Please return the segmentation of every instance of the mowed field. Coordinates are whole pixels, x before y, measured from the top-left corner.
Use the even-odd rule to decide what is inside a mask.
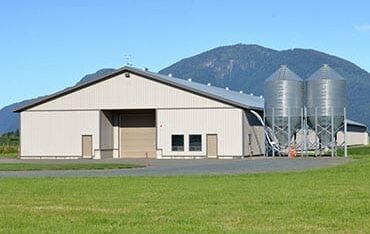
[[[370,148],[359,148],[351,150],[353,162],[333,168],[321,169],[299,172],[250,174],[229,176],[142,177],[86,178],[8,178],[0,179],[0,233],[106,233],[111,232],[128,233],[137,232],[176,233],[203,232],[212,233],[233,232],[284,233],[289,232],[356,233],[370,233]]]

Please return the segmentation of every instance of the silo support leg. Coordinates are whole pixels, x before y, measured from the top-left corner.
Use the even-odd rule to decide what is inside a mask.
[[[344,108],[344,155],[345,157],[349,156],[347,154],[347,123],[346,112],[346,108]]]
[[[334,112],[332,107],[331,112],[331,157],[334,157],[335,146],[336,144],[334,134]]]

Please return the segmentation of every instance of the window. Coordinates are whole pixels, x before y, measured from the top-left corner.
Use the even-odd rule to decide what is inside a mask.
[[[189,135],[189,151],[201,151],[202,149],[202,139],[201,135]]]
[[[172,135],[172,151],[184,151],[184,135]]]

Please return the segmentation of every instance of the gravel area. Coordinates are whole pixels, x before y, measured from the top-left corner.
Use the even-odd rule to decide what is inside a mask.
[[[0,160],[0,163],[90,163],[130,163],[144,165],[149,165],[144,168],[122,169],[100,170],[78,170],[56,171],[0,171],[0,177],[90,177],[129,176],[168,176],[191,175],[216,175],[270,172],[295,171],[318,168],[329,167],[349,162],[350,158],[298,158],[294,159],[282,158],[272,158],[259,157],[234,160],[183,160],[179,159],[175,160],[163,160],[153,159],[149,160],[141,159],[117,159],[95,160],[18,160],[6,159]]]

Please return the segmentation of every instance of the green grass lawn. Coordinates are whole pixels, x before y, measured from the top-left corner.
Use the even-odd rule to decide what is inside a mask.
[[[311,170],[302,172],[252,174],[228,176],[141,177],[87,178],[0,178],[0,233],[20,232],[25,233],[129,233],[144,232],[167,233],[187,233],[191,232],[222,233],[226,232],[237,233],[243,232],[262,233],[310,232],[333,233],[370,233],[370,148],[356,149],[358,154],[353,156],[353,162],[332,168]]]
[[[18,154],[18,147],[14,146],[8,146],[0,145],[0,159],[3,158],[10,158],[14,159],[17,158]]]
[[[2,154],[0,152],[0,159],[17,159],[18,155],[18,153],[16,152],[12,152],[14,153],[8,153],[4,154],[6,153]]]
[[[125,169],[139,167],[144,167],[140,165],[127,164],[115,163],[59,163],[61,162],[55,163],[38,163],[36,161],[31,163],[0,163],[0,171],[19,171],[42,170],[87,170],[110,169]]]

